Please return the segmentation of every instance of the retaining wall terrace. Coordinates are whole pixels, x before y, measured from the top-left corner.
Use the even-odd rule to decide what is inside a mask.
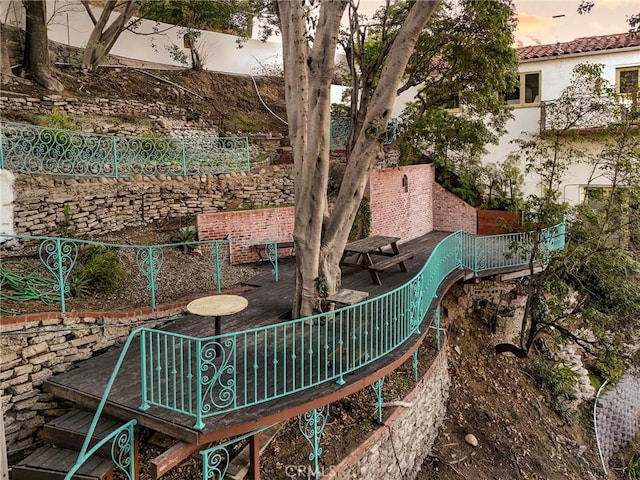
[[[411,392],[403,400],[412,405],[408,407],[397,407],[378,429],[373,432],[366,440],[338,465],[331,468],[323,478],[344,480],[355,479],[382,480],[393,478],[414,479],[425,458],[430,452],[445,414],[450,382],[450,378],[447,368],[447,351],[446,346],[439,353],[426,373]]]
[[[0,389],[4,415],[7,450],[11,452],[27,448],[36,442],[38,429],[49,420],[66,412],[69,407],[67,403],[42,390],[42,384],[49,376],[72,369],[76,363],[89,358],[107,348],[125,340],[131,331],[142,326],[155,327],[183,312],[187,302],[157,307],[154,311],[151,307],[119,312],[93,312],[41,313],[16,316],[0,316]]]
[[[130,227],[142,226],[161,219],[190,217],[198,213],[232,210],[247,204],[253,207],[275,206],[293,203],[294,189],[290,166],[273,166],[256,172],[186,177],[167,177],[163,175],[148,177],[137,176],[130,179],[95,178],[87,179],[16,175],[14,186],[15,194],[13,213],[14,230],[16,234],[47,236],[55,233],[62,225],[76,237],[100,235]]]

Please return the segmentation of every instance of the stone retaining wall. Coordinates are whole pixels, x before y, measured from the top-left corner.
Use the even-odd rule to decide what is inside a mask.
[[[13,217],[15,234],[50,236],[63,227],[75,237],[100,235],[130,227],[145,225],[161,219],[187,217],[200,213],[291,204],[294,199],[294,188],[289,166],[275,166],[255,172],[187,177],[145,177],[137,176],[131,179],[110,179],[106,178],[82,179],[21,175],[16,175]]]
[[[44,313],[0,318],[0,389],[4,415],[7,448],[9,452],[25,448],[35,443],[37,430],[50,419],[63,414],[68,406],[65,402],[42,390],[42,384],[49,376],[72,369],[76,363],[89,358],[109,347],[126,339],[130,331],[143,325],[151,328],[160,325],[164,320],[182,314],[186,303],[162,306],[154,311],[150,307],[126,312],[92,312]]]
[[[371,434],[363,443],[338,465],[325,472],[324,478],[345,480],[352,479],[385,480],[393,478],[404,479],[415,478],[437,435],[439,426],[445,416],[450,379],[447,367],[447,351],[446,346],[439,353],[424,376],[404,400],[413,405],[409,407],[395,407],[395,411],[385,420],[383,425]]]

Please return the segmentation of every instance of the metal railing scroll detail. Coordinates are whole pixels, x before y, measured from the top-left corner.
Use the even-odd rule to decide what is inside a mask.
[[[139,335],[140,350],[142,410],[155,406],[195,418],[194,428],[203,430],[206,418],[291,395],[326,382],[344,383],[344,376],[377,360],[399,347],[417,332],[415,317],[421,318],[418,327],[437,298],[438,287],[455,271],[472,270],[471,266],[480,266],[484,269],[527,265],[530,260],[520,252],[515,256],[509,247],[533,234],[513,234],[497,237],[494,246],[465,232],[456,232],[443,239],[436,247],[421,270],[407,283],[385,294],[354,305],[308,317],[263,327],[204,338],[199,338],[152,329],[142,328],[130,333],[102,397],[80,456],[82,458],[120,367],[132,341]],[[317,475],[317,459],[322,451],[317,441],[324,425],[324,409],[315,409],[300,419],[301,428],[314,449],[309,459],[314,461]],[[211,474],[225,470],[223,444],[203,452],[203,470]],[[564,225],[560,224],[542,233],[543,251],[551,252],[564,246]],[[414,369],[418,359],[414,356]],[[422,293],[416,296],[418,287]]]
[[[152,405],[194,417],[196,428],[202,428],[206,418],[280,398],[331,381],[342,384],[346,375],[383,357],[420,332],[420,327],[429,309],[437,300],[437,289],[450,274],[462,270],[470,270],[477,274],[493,269],[527,265],[529,260],[526,254],[532,234],[512,234],[478,238],[464,232],[456,232],[443,239],[436,247],[423,267],[409,282],[385,294],[354,305],[283,323],[206,338],[190,337],[146,328],[141,338],[145,355],[143,359],[142,394],[145,406]],[[545,232],[544,250],[552,251],[562,247],[563,226],[559,225]]]
[[[26,174],[126,178],[137,175],[148,176],[158,175],[177,176],[247,172],[250,167],[248,137],[198,137],[188,138],[166,137],[127,137],[87,133],[79,131],[55,129],[22,123],[3,122],[0,126],[0,168]]]
[[[66,313],[66,302],[71,298],[75,272],[78,267],[80,253],[91,247],[105,247],[111,250],[132,250],[139,273],[147,282],[146,288],[149,294],[149,304],[153,309],[157,308],[158,277],[165,262],[164,250],[168,248],[199,248],[203,252],[212,268],[212,275],[217,293],[221,292],[223,277],[223,266],[226,257],[230,262],[231,250],[241,252],[253,250],[254,245],[275,244],[275,240],[238,240],[228,239],[152,245],[148,246],[136,245],[126,245],[60,237],[28,236],[0,234],[0,243],[7,241],[11,243],[20,244],[23,249],[30,250],[32,242],[37,243],[36,247],[41,265],[32,267],[32,271],[25,271],[25,266],[16,262],[4,261],[0,264],[0,300],[27,300],[39,298],[48,303],[57,299],[62,313]],[[272,260],[274,277],[277,282],[277,249]],[[9,294],[2,286],[8,286],[13,293]],[[24,287],[29,291],[22,292],[15,290]]]

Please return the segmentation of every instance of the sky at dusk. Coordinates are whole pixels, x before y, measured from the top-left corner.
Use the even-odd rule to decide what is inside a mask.
[[[514,0],[518,17],[518,27],[515,33],[517,46],[525,46],[539,44],[548,44],[567,41],[582,37],[626,32],[630,29],[626,19],[631,15],[640,12],[640,0],[595,0],[595,5],[591,13],[582,15],[576,13],[580,0]],[[361,12],[370,16],[383,2],[379,0],[361,0]],[[565,16],[553,18],[559,15]]]
[[[578,0],[515,0],[516,10],[519,21],[515,39],[525,45],[545,44],[568,41],[581,37],[627,32],[629,28],[627,20],[630,15],[640,12],[640,0],[595,0],[595,5],[591,13],[582,15],[577,13]],[[563,17],[553,18],[558,15],[564,15]]]

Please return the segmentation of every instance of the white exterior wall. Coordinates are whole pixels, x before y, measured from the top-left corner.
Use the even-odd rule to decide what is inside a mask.
[[[582,63],[604,64],[603,77],[614,85],[616,83],[616,68],[640,65],[640,48],[629,48],[617,50],[592,52],[584,54],[524,61],[520,63],[519,72],[541,72],[541,101],[551,101],[557,99],[570,80],[575,66]],[[487,153],[483,160],[491,163],[502,162],[512,152],[517,151],[517,146],[512,143],[513,139],[521,138],[526,139],[540,132],[540,106],[533,107],[518,107],[514,109],[514,119],[509,121],[506,127],[508,131],[501,139],[499,145],[487,145]],[[572,166],[565,176],[561,186],[560,199],[571,204],[581,203],[584,189],[591,173],[590,165],[585,164]],[[540,195],[539,178],[529,174],[525,179],[524,195]],[[610,183],[605,179],[601,178],[591,184],[602,186]]]
[[[280,42],[265,42],[249,39],[240,50],[236,42],[240,37],[201,30],[201,36],[198,41],[202,43],[205,54],[204,69],[216,72],[249,75],[262,75],[261,65],[266,64],[282,64],[282,47]],[[172,25],[160,24],[160,30],[165,33],[144,36],[125,30],[116,42],[110,53],[115,55],[144,61],[177,66],[183,66],[171,58],[166,48],[173,44],[183,47],[183,38],[178,36],[178,28],[174,27],[164,32]],[[82,48],[87,44],[93,25],[84,7],[76,0],[47,0],[47,13],[50,17],[56,12],[49,24],[48,35],[50,40],[66,45]],[[24,11],[21,0],[12,0],[8,2],[0,2],[0,16],[9,25],[24,25]],[[153,33],[156,22],[143,20],[136,33]],[[99,16],[101,9],[93,7],[96,18]],[[189,59],[190,54],[188,49],[183,49]],[[118,15],[112,14],[110,21]]]
[[[8,170],[0,169],[0,235],[13,235],[14,233],[13,225],[14,211],[14,191],[13,187],[14,183],[14,174]],[[0,243],[3,243],[4,239],[0,238]]]

